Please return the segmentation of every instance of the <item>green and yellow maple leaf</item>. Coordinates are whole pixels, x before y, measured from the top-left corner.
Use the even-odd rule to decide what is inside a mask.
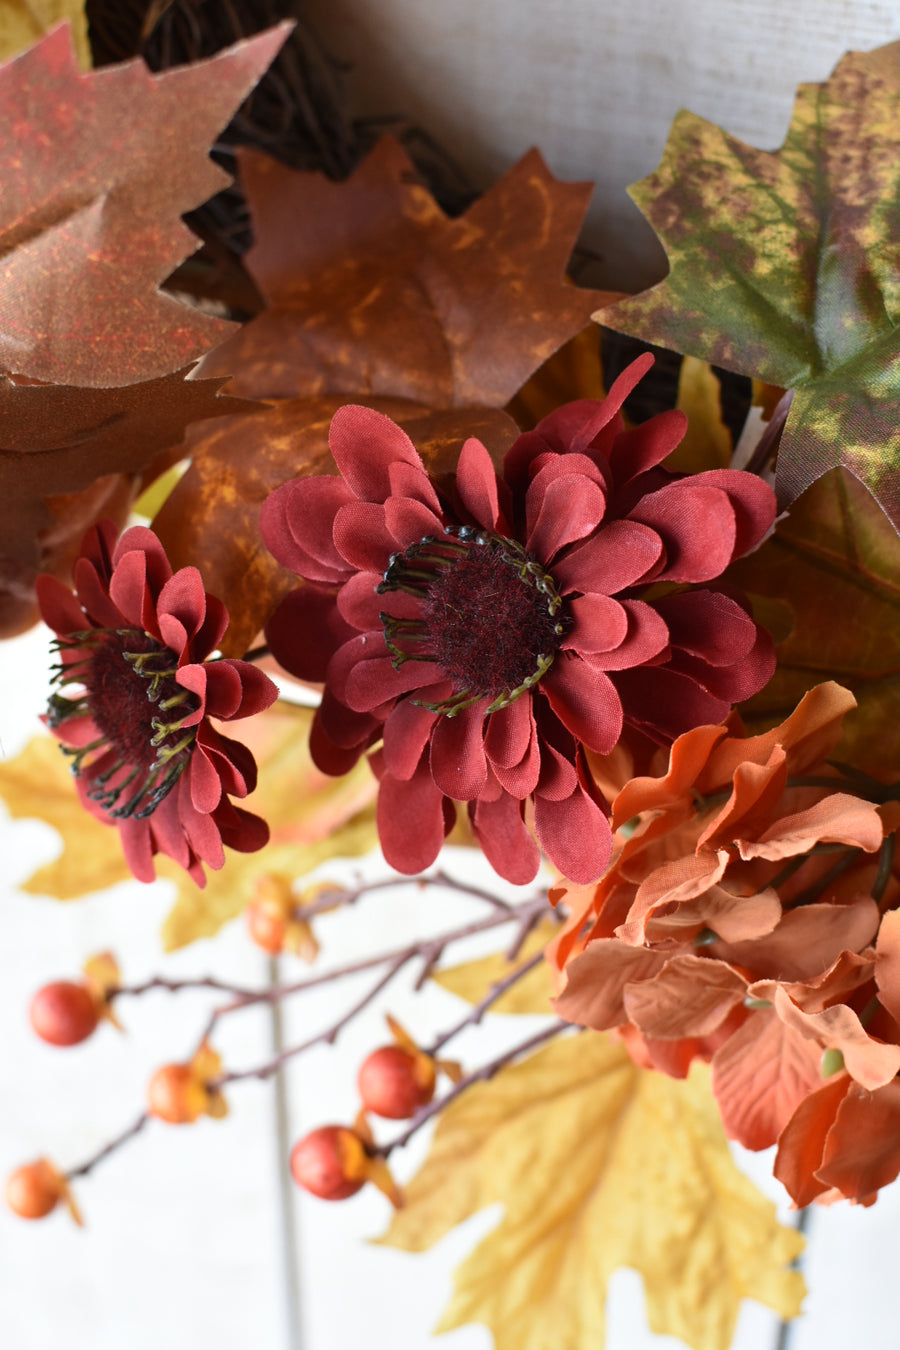
[[[777,1224],[774,1207],[733,1164],[704,1066],[682,1082],[635,1066],[622,1046],[595,1034],[565,1038],[459,1097],[441,1116],[427,1161],[406,1190],[406,1207],[396,1214],[382,1242],[410,1251],[424,1251],[473,1213],[499,1201],[506,1207],[502,1221],[456,1270],[455,1293],[436,1330],[445,1332],[470,1322],[485,1322],[495,1337],[496,1350],[581,1350],[604,1345],[606,1287],[614,1269],[630,1265],[644,1277],[649,1324],[654,1331],[679,1337],[695,1350],[728,1350],[742,1298],[755,1298],[787,1318],[798,1314],[804,1290],[801,1274],[787,1265],[803,1246],[798,1232]]]
[[[845,470],[835,470],[822,477],[798,499],[771,538],[754,554],[732,566],[727,576],[751,595],[758,617],[771,626],[778,640],[776,671],[766,688],[740,710],[749,729],[756,732],[783,721],[807,691],[824,680],[835,679],[855,693],[859,707],[849,718],[835,756],[879,777],[894,778],[900,754],[900,539],[870,494]]]
[[[670,275],[654,288],[600,311],[595,318],[613,328],[795,391],[779,452],[777,486],[782,503],[789,503],[829,468],[844,466],[871,490],[896,528],[900,528],[900,424],[896,415],[900,378],[900,42],[870,52],[846,54],[826,83],[800,86],[787,139],[779,152],[757,151],[697,115],[683,111],[675,120],[660,168],[631,188],[632,196],[662,240],[670,261]]]

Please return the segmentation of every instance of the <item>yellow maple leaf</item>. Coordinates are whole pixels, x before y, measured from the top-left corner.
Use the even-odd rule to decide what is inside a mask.
[[[405,1189],[406,1208],[396,1214],[382,1242],[410,1251],[424,1251],[471,1214],[499,1201],[506,1207],[502,1220],[455,1272],[455,1293],[436,1330],[441,1333],[471,1322],[484,1322],[494,1334],[496,1350],[581,1350],[604,1345],[606,1287],[613,1270],[629,1265],[644,1277],[649,1325],[657,1333],[678,1336],[695,1350],[728,1350],[743,1297],[755,1298],[787,1318],[798,1314],[804,1291],[802,1275],[787,1265],[804,1245],[799,1233],[778,1224],[774,1207],[733,1164],[703,1065],[682,1082],[635,1066],[621,1045],[595,1034],[567,1037],[461,1095],[441,1116],[426,1163]]]
[[[118,832],[93,818],[85,809],[77,795],[66,759],[57,742],[48,736],[37,736],[30,741],[19,756],[0,764],[0,794],[13,818],[39,818],[53,827],[62,836],[63,852],[55,861],[38,869],[21,887],[25,891],[64,900],[79,898],[131,878],[132,874],[123,857]]]
[[[559,930],[559,924],[547,918],[531,932],[513,962],[509,961],[504,951],[433,973],[433,979],[442,987],[474,1005],[486,996],[492,986],[507,978],[546,946]],[[555,994],[547,964],[542,962],[514,983],[490,1008],[491,1013],[523,1015],[554,1015],[549,1001]]]
[[[69,20],[74,46],[80,68],[84,71],[90,70],[92,63],[90,46],[88,40],[84,0],[5,0],[0,9],[0,61],[7,61],[34,43],[51,27],[63,20]]]
[[[679,375],[677,407],[689,417],[687,430],[681,442],[665,461],[665,468],[675,472],[692,473],[730,466],[732,454],[732,440],[730,432],[722,420],[721,386],[710,365],[696,357],[685,356]]]

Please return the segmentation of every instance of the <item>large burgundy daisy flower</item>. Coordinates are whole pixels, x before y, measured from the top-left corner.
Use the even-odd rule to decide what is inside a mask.
[[[153,854],[164,853],[186,869],[199,885],[205,885],[203,862],[215,869],[224,864],[223,844],[244,852],[256,851],[268,841],[268,828],[262,819],[233,805],[228,795],[243,798],[256,786],[256,765],[249,750],[215,730],[209,717],[228,721],[249,716],[269,706],[278,694],[275,685],[249,662],[229,659],[204,660],[218,645],[229,621],[224,604],[204,591],[200,574],[193,566],[173,572],[160,542],[148,528],[128,529],[116,546],[117,527],[106,521],[88,531],[73,570],[75,595],[50,575],[38,578],[37,592],[43,618],[55,632],[59,661],[53,681],[65,692],[52,693],[46,721],[70,757],[82,800],[95,817],[118,826],[127,863],[140,881],[154,880]]]
[[[653,360],[648,355],[631,364],[603,402],[581,401],[562,407],[513,443],[499,478],[485,446],[472,438],[462,448],[454,481],[432,480],[407,434],[386,417],[365,407],[345,406],[333,418],[329,445],[342,476],[307,477],[273,492],[262,510],[263,538],[277,559],[307,581],[276,612],[266,634],[283,667],[302,678],[326,681],[311,740],[314,758],[325,772],[340,773],[383,737],[372,764],[380,778],[378,822],[385,857],[398,870],[413,873],[432,863],[455,816],[453,801],[466,801],[482,849],[500,875],[519,883],[533,878],[540,856],[528,826],[566,877],[585,884],[603,872],[612,847],[605,804],[586,767],[584,748],[605,755],[616,745],[625,720],[663,744],[695,725],[720,722],[734,703],[759,691],[774,670],[773,645],[739,601],[720,591],[683,586],[716,578],[733,559],[755,546],[772,524],[775,507],[771,488],[751,474],[723,469],[680,478],[658,467],[685,434],[683,414],[668,411],[627,432],[618,409]]]

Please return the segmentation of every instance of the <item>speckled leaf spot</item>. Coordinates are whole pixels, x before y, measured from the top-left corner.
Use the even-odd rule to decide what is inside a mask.
[[[599,311],[594,317],[610,327],[796,391],[778,456],[778,493],[785,506],[830,468],[844,466],[874,494],[896,528],[900,528],[900,430],[895,413],[900,386],[900,338],[896,330],[900,308],[900,42],[870,52],[846,54],[826,83],[800,86],[787,139],[779,152],[752,149],[698,116],[683,111],[675,120],[661,165],[630,192],[664,244],[671,264],[668,278],[647,292]]]

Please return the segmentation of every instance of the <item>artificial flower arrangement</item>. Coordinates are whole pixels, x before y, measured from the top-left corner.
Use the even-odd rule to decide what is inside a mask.
[[[289,37],[284,25],[195,64],[152,75],[139,60],[79,75],[64,27],[0,69],[9,108],[54,96],[25,145],[20,200],[6,210],[5,332],[3,633],[44,620],[54,635],[45,727],[59,743],[97,847],[117,850],[137,879],[182,873],[183,894],[230,879],[222,920],[244,911],[250,934],[269,953],[316,959],[322,916],[360,894],[324,880],[311,889],[289,840],[294,817],[338,781],[317,861],[377,841],[388,867],[415,878],[438,862],[446,839],[469,844],[506,883],[532,885],[543,863],[555,879],[515,905],[488,895],[486,917],[427,944],[409,942],[370,962],[382,985],[417,959],[469,999],[471,1011],[429,1046],[392,1019],[390,1040],[360,1066],[360,1117],[323,1124],[296,1143],[289,1165],[299,1186],[329,1201],[378,1185],[396,1208],[387,1240],[415,1248],[495,1199],[506,1205],[499,1228],[465,1262],[444,1328],[481,1319],[508,1350],[527,1314],[534,1348],[557,1343],[565,1280],[593,1281],[592,1253],[570,1233],[572,1196],[551,1196],[554,1094],[580,1093],[582,1195],[608,1164],[611,1080],[625,1071],[683,1115],[717,1113],[715,1147],[776,1148],[774,1170],[796,1207],[841,1200],[868,1207],[900,1171],[900,826],[897,585],[900,460],[896,358],[898,47],[845,58],[827,84],[802,88],[784,150],[764,155],[687,113],[677,121],[661,167],[633,193],[669,251],[669,277],[635,298],[565,284],[564,271],[588,194],[556,180],[534,152],[459,215],[445,214],[398,142],[385,137],[339,182],[245,148],[236,163],[255,243],[196,273],[175,272],[178,300],[158,288],[196,244],[179,218],[220,184],[207,147]],[[727,1350],[742,1291],[795,1315],[802,1295],[793,1235],[750,1193],[740,1219],[762,1253],[757,1287],[718,1289],[718,1319],[649,1295],[650,1324],[701,1350]],[[37,1035],[56,1045],[78,1044],[137,995],[111,957],[92,957],[80,976],[45,985],[30,1012]],[[214,1024],[190,1061],[156,1070],[142,1115],[179,1125],[224,1113],[233,1073],[215,1050]],[[487,1063],[463,1064],[443,1054],[455,1035],[518,994],[518,1010],[548,1014],[547,1028]],[[678,405],[635,416],[635,395],[653,384],[654,355],[643,348],[602,388],[601,326],[684,355]],[[66,1204],[110,1147],[77,1168],[44,1158],[19,1166],[7,1184],[9,1206],[30,1219]],[[737,373],[764,412],[739,458],[720,406],[722,372]],[[470,932],[511,928],[515,935],[485,967],[443,968],[444,951]],[[430,1158],[405,1186],[393,1174],[400,1144],[437,1118]],[[560,1264],[539,1305],[524,1309],[521,1292],[554,1243]],[[97,157],[98,130],[130,101],[142,113]],[[309,716],[275,702],[290,680],[320,695]],[[524,1143],[537,1166],[533,1195],[522,1195],[516,1163]],[[297,742],[291,792],[268,761]],[[623,1231],[612,1264],[646,1261]],[[520,1256],[515,1280],[497,1265],[500,1239]],[[0,788],[15,813],[16,763],[0,770]],[[37,152],[44,117],[59,130],[48,160]],[[289,998],[304,979],[240,998]],[[176,126],[180,174],[162,174]],[[544,1207],[541,1240],[528,1237],[533,1207]],[[152,524],[127,523],[138,497]],[[409,1122],[389,1139],[383,1120]]]

